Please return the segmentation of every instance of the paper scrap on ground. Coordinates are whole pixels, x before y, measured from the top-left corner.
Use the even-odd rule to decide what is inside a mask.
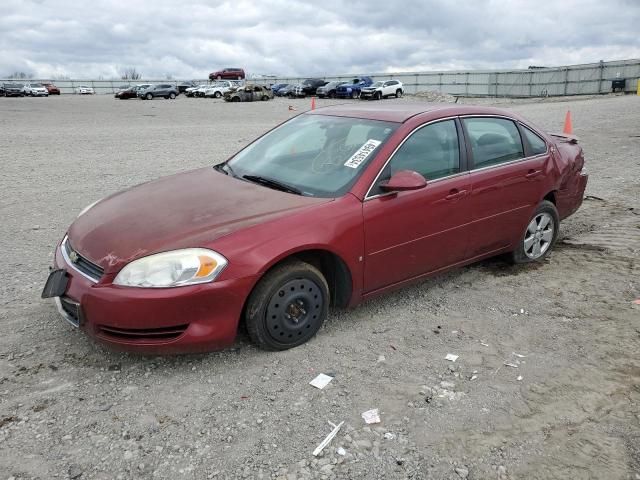
[[[454,354],[449,353],[449,354],[446,355],[445,359],[449,361],[454,362],[459,358],[459,356]]]
[[[361,415],[367,424],[379,423],[381,422],[378,409],[373,409],[362,413]]]
[[[519,354],[515,352],[512,352],[513,355],[519,358],[525,358],[528,356],[520,354]]]
[[[518,368],[518,365],[511,363],[505,362],[504,365],[510,367],[514,368]]]
[[[518,376],[517,379],[517,381],[522,381],[523,379],[523,377],[522,376]]]
[[[321,373],[310,382],[309,384],[319,389],[322,389],[328,385],[333,379],[334,378],[322,373]]]

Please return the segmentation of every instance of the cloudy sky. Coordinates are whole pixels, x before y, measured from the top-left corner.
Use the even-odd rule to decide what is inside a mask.
[[[252,0],[216,1],[174,0],[3,0],[0,21],[0,77],[20,70],[38,77],[117,78],[125,68],[135,67],[147,78],[204,78],[211,71],[228,66],[238,66],[253,74],[310,75],[430,70],[524,68],[530,65],[559,65],[640,57],[640,0]]]

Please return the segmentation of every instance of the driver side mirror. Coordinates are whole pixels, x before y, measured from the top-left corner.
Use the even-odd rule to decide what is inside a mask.
[[[421,189],[427,186],[427,180],[422,175],[417,172],[409,170],[401,170],[392,175],[390,179],[380,185],[381,189],[387,192],[408,191]]]

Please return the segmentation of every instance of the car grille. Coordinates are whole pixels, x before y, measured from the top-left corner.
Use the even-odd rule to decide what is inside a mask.
[[[62,244],[63,251],[65,254],[65,258],[71,266],[90,279],[95,282],[98,282],[102,277],[105,271],[101,267],[91,262],[72,248],[68,238],[65,238]],[[74,261],[71,260],[72,256],[78,259]]]
[[[184,333],[188,327],[188,324],[169,327],[147,329],[138,329],[120,328],[103,325],[97,325],[99,335],[108,339],[125,340],[136,342],[164,342],[176,339]]]

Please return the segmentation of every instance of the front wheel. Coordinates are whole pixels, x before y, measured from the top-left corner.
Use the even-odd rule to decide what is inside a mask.
[[[147,93],[146,95],[146,99],[148,100],[152,100],[153,99],[153,95],[151,93]]]
[[[356,99],[360,96],[358,91],[354,90],[353,92],[352,90],[351,97],[352,99]]]
[[[245,319],[248,332],[253,342],[265,350],[285,350],[305,343],[315,335],[328,315],[329,297],[328,283],[320,271],[310,264],[296,260],[292,260],[275,267],[256,286],[250,296],[246,308]]]
[[[216,91],[213,96],[215,97],[213,98],[220,98],[222,96],[221,92],[217,91]]]
[[[375,100],[376,98],[376,100],[380,100],[382,99],[382,95],[381,92],[376,92]]]
[[[559,218],[557,210],[554,204],[545,200],[540,203],[528,223],[516,249],[512,252],[512,258],[513,262],[519,264],[542,260],[549,252],[555,243],[559,229]]]

